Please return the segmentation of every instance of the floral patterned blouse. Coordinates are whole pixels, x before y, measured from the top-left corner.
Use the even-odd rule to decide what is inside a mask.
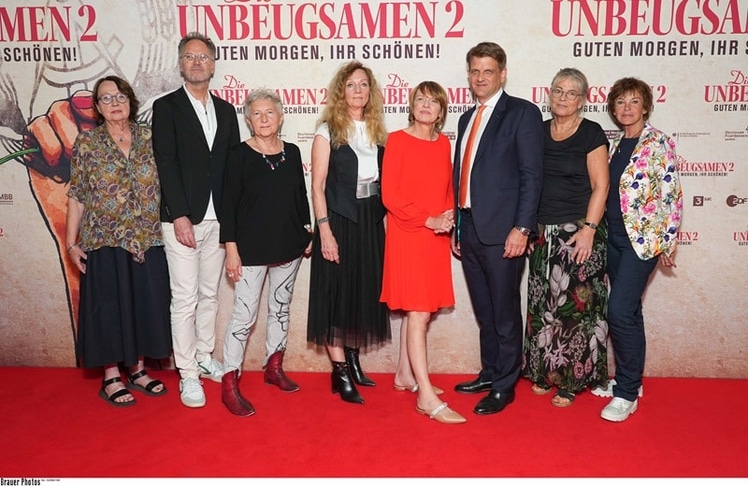
[[[74,145],[71,160],[71,175],[68,196],[83,204],[84,208],[80,228],[80,246],[85,252],[103,247],[120,247],[131,253],[136,262],[143,263],[146,250],[153,246],[163,246],[159,215],[160,195],[160,185],[152,147],[152,133],[150,128],[130,123],[132,138],[129,158],[119,149],[103,124],[91,130],[79,134]]]
[[[629,163],[624,170],[618,185],[623,221],[634,250],[641,259],[650,259],[662,253],[671,254],[677,242],[677,233],[681,220],[683,205],[683,197],[677,170],[677,159],[674,141],[660,130],[646,124],[634,150]],[[623,136],[622,131],[610,146],[610,157],[614,155]]]

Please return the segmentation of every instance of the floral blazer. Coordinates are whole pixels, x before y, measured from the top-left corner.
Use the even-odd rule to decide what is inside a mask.
[[[632,154],[629,164],[625,168],[618,185],[623,221],[634,250],[640,259],[650,259],[662,253],[669,255],[674,251],[683,208],[683,197],[677,170],[677,160],[674,141],[667,135],[647,123]],[[622,131],[610,146],[610,157],[614,154],[623,136]]]

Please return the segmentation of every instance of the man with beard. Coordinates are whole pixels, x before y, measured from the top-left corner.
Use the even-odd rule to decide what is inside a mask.
[[[200,33],[191,33],[182,38],[178,46],[180,71],[185,81],[181,88],[155,101],[153,105],[153,145],[162,188],[161,214],[172,296],[171,310],[172,341],[175,364],[180,374],[180,395],[182,403],[188,407],[203,407],[206,401],[200,376],[219,382],[223,375],[223,365],[212,357],[215,339],[215,324],[218,308],[218,290],[225,258],[225,250],[219,241],[219,222],[221,215],[222,188],[224,169],[229,149],[240,142],[237,116],[233,106],[209,93],[209,83],[215,72],[216,47],[212,40]]]

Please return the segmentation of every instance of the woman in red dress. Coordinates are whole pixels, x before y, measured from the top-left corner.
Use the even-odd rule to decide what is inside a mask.
[[[454,306],[454,298],[451,271],[450,234],[454,223],[451,156],[450,141],[440,131],[444,124],[447,111],[447,93],[438,83],[427,81],[421,83],[411,92],[409,126],[389,135],[384,154],[382,174],[382,198],[387,211],[387,226],[381,301],[387,304],[391,310],[401,310],[405,312],[401,327],[400,358],[395,376],[395,389],[417,392],[417,412],[443,423],[462,423],[466,420],[437,397],[442,392],[431,384],[428,372],[426,335],[432,314],[442,308]]]

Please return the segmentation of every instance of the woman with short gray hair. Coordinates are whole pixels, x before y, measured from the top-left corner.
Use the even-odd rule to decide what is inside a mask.
[[[300,150],[296,145],[283,141],[279,135],[284,116],[282,103],[275,91],[258,89],[251,92],[244,104],[244,115],[252,136],[230,152],[225,173],[223,208],[224,214],[221,223],[221,240],[226,246],[225,267],[228,279],[235,284],[235,302],[224,340],[224,361],[225,373],[222,380],[222,400],[231,413],[240,416],[249,416],[255,413],[253,406],[239,391],[238,382],[250,330],[256,320],[265,277],[269,279],[265,368],[264,381],[286,392],[296,392],[300,387],[285,375],[282,364],[287,344],[291,302],[295,280],[303,256],[311,252],[311,219]]]

